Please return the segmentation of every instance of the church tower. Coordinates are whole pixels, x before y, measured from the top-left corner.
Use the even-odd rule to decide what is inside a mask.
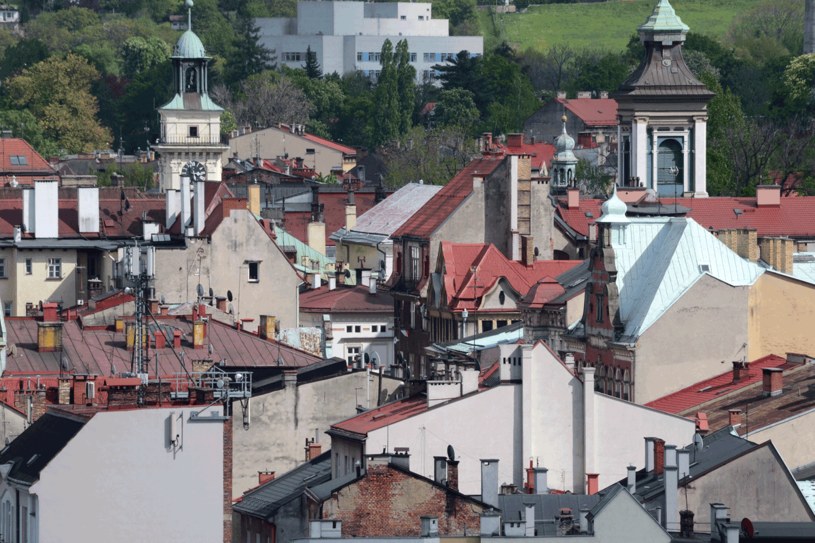
[[[618,184],[622,186],[643,186],[653,189],[661,196],[684,196],[706,197],[706,138],[707,104],[714,94],[699,81],[685,63],[682,53],[682,45],[689,29],[676,14],[668,0],[660,0],[651,15],[638,29],[640,38],[645,47],[645,56],[640,65],[613,96],[618,104]]]
[[[552,161],[551,174],[552,189],[563,189],[575,186],[576,166],[578,161],[573,152],[575,145],[574,139],[568,135],[566,128],[567,117],[564,114],[561,119],[563,124],[562,133],[555,140],[555,145],[556,151]]]
[[[172,56],[174,87],[175,93],[171,101],[159,108],[161,134],[158,143],[152,147],[159,155],[160,186],[162,191],[181,189],[181,177],[186,176],[192,181],[221,181],[223,153],[229,148],[220,141],[220,119],[223,109],[211,100],[208,94],[208,82],[207,67],[209,58],[200,39],[192,30],[191,9],[193,5],[192,0],[186,0],[185,4],[188,9],[188,28],[179,39],[174,48]]]

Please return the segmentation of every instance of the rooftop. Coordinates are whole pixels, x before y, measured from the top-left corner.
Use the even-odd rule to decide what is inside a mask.
[[[571,99],[563,98],[557,98],[557,101],[578,118],[587,126],[591,127],[600,126],[615,126],[618,124],[617,115],[617,102],[609,98],[575,98]]]
[[[393,313],[393,297],[387,292],[379,291],[375,294],[371,294],[367,286],[360,285],[351,287],[339,286],[332,290],[325,285],[319,288],[307,290],[300,295],[300,310],[306,312],[329,313],[382,313],[390,315]]]

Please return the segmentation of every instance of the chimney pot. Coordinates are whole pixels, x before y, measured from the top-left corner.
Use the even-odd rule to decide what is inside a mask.
[[[182,335],[180,330],[174,330],[173,335],[173,348],[176,349],[180,349],[181,347],[181,337]]]
[[[729,425],[736,427],[741,425],[742,421],[742,413],[741,409],[734,408],[729,410]]]
[[[577,188],[568,188],[566,192],[567,194],[567,199],[566,203],[568,209],[576,209],[580,207],[580,190]]]
[[[630,493],[633,494],[636,492],[636,467],[631,465],[627,466],[627,487]]]
[[[599,490],[599,474],[595,473],[586,473],[587,481],[587,494],[592,495],[596,494]]]
[[[777,396],[782,394],[783,390],[783,370],[780,368],[763,368],[763,396]]]
[[[665,462],[665,441],[656,437],[654,440],[654,470],[655,474],[660,475],[664,472]]]
[[[258,471],[258,484],[261,485],[267,482],[275,479],[275,471]]]
[[[458,469],[459,461],[451,460],[448,457],[447,462],[447,485],[449,489],[454,491],[458,491]]]

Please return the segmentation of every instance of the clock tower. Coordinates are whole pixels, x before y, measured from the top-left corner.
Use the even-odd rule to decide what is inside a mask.
[[[202,42],[192,30],[191,9],[193,5],[192,0],[186,0],[185,4],[188,9],[188,28],[182,35],[174,47],[172,57],[175,94],[170,102],[159,108],[161,136],[153,147],[159,156],[160,187],[162,191],[181,189],[181,176],[187,176],[192,181],[221,181],[222,167],[222,155],[229,148],[220,141],[220,118],[224,109],[212,101],[208,94],[207,57]]]

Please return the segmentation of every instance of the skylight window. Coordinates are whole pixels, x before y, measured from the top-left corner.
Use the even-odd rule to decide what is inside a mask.
[[[11,155],[10,158],[11,164],[14,165],[23,166],[28,165],[27,157],[20,155]]]

